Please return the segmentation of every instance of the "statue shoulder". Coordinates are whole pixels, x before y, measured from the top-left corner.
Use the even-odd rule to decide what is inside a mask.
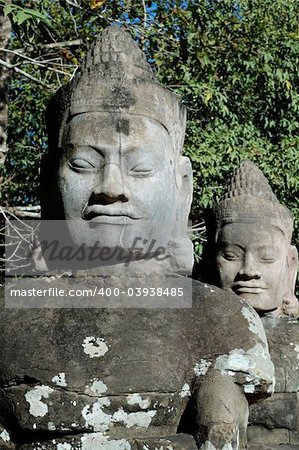
[[[247,339],[251,335],[260,340],[266,341],[266,337],[263,325],[258,315],[251,306],[246,303],[242,298],[233,293],[208,284],[193,280],[192,285],[192,293],[193,307],[197,314],[205,317],[210,324],[215,323],[225,328],[229,333],[234,329],[242,327]]]

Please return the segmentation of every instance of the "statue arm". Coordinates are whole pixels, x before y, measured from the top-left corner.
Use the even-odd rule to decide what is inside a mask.
[[[206,286],[205,290],[213,295],[205,296],[199,304],[199,312],[205,319],[206,326],[200,351],[200,357],[194,369],[195,375],[192,393],[193,413],[195,420],[195,436],[198,448],[204,450],[218,448],[228,448],[232,450],[246,449],[246,440],[248,416],[248,404],[254,403],[270,396],[274,389],[274,367],[270,357],[266,335],[261,320],[253,309],[239,298],[226,292]],[[218,303],[214,302],[213,296],[217,298]]]

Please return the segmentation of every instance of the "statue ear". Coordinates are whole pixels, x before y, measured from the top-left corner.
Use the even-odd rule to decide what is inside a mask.
[[[288,274],[288,283],[289,289],[288,287],[288,292],[292,295],[294,294],[297,276],[298,262],[298,252],[296,247],[291,245],[289,248],[287,256]]]
[[[173,227],[171,238],[168,244],[168,250],[171,257],[171,266],[176,273],[191,274],[193,265],[193,246],[188,234],[188,219],[192,201],[193,181],[192,167],[189,158],[184,156],[179,156],[177,161],[176,170],[176,183],[177,187],[176,208],[176,214],[174,228]]]
[[[193,185],[193,177],[192,166],[190,161],[188,157],[184,156],[180,156],[179,158],[177,170],[178,172],[178,202],[181,203],[180,208],[183,213],[184,220],[186,220],[186,227],[187,225],[192,201]]]
[[[277,310],[281,310],[282,314],[288,316],[293,317],[297,319],[299,315],[299,304],[297,299],[295,295],[295,287],[297,275],[298,259],[298,253],[296,247],[290,245],[287,256],[287,266],[288,270],[286,290],[281,307]]]

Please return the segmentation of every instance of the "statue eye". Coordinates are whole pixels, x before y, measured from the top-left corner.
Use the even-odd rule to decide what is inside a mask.
[[[276,260],[275,259],[272,255],[267,255],[260,257],[260,261],[266,263],[272,263]]]
[[[139,176],[143,176],[150,175],[153,171],[153,167],[147,164],[137,164],[137,165],[131,168],[130,171],[131,172]]]
[[[236,253],[229,251],[224,251],[222,254],[225,259],[231,261],[238,260],[239,258],[239,257]]]
[[[272,263],[279,259],[279,253],[275,248],[271,247],[265,247],[259,251],[258,255],[260,262],[265,263]]]
[[[70,167],[75,170],[91,170],[95,169],[94,165],[92,164],[88,161],[84,159],[78,158],[74,158],[76,159],[72,159],[69,163]]]

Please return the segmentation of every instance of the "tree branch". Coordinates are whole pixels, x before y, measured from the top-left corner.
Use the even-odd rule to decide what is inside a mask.
[[[62,48],[74,46],[79,46],[82,44],[82,40],[80,39],[76,39],[78,40],[67,41],[48,44],[43,45],[42,47],[45,48],[49,49],[54,48]]]
[[[5,67],[14,71],[22,75],[35,82],[36,82],[49,89],[52,87],[42,81],[32,76],[26,72],[19,68],[0,59],[0,64]]]
[[[80,39],[75,39],[77,40],[73,40],[61,42],[56,42],[48,44],[40,44],[39,43],[38,48],[51,49],[57,49],[75,46],[79,46],[82,44],[82,40]],[[31,49],[33,50],[36,47],[30,46],[29,46],[25,48],[19,48],[14,51],[20,52],[24,52],[27,51]]]
[[[14,50],[4,49],[6,48],[0,48],[0,51],[11,53],[26,60],[32,64],[46,68],[48,70],[54,71],[56,73],[71,77],[73,75],[61,70],[53,68],[48,66],[49,61],[43,61],[45,62],[39,61],[38,61],[35,59],[29,57],[18,52]],[[17,65],[14,65],[14,67],[17,67]]]
[[[142,0],[143,8],[144,12],[144,16],[143,21],[144,28],[146,28],[147,24],[147,13],[145,0]]]

